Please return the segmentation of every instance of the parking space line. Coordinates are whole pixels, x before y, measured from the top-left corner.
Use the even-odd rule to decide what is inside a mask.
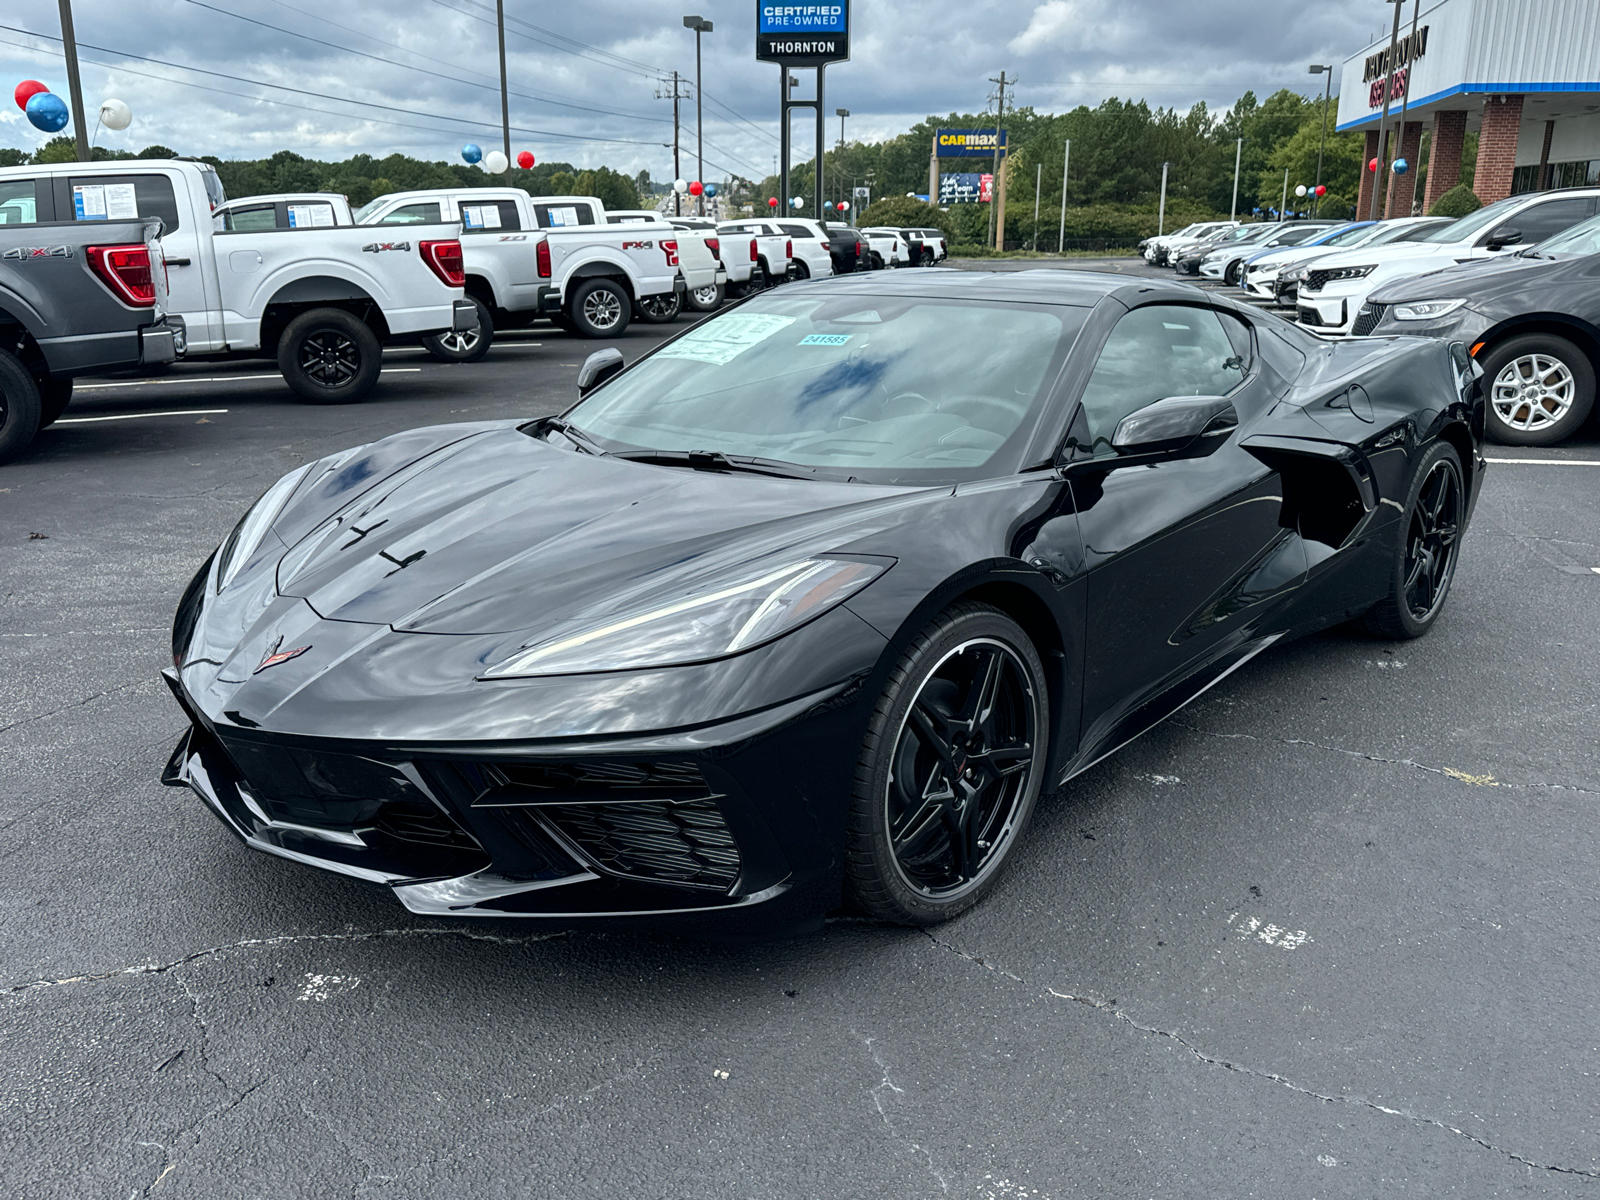
[[[138,380],[83,384],[78,384],[74,390],[81,391],[158,385],[162,384],[225,383],[282,378],[280,372],[234,376],[210,377],[182,377],[143,379]],[[379,373],[419,373],[425,369],[420,367],[382,367]]]
[[[69,418],[61,418],[52,424],[61,425],[75,423],[85,423],[115,421],[153,417],[173,417],[226,414],[229,410],[220,409],[211,410],[190,410],[144,413],[120,414],[91,417]]]
[[[1549,466],[1553,465],[1592,466],[1600,466],[1600,460],[1535,459],[1523,458],[1485,458],[1486,463],[1494,464]]]

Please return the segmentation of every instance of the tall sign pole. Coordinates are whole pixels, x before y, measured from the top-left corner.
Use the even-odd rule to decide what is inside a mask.
[[[702,185],[702,194],[696,198],[696,214],[704,216],[706,200],[703,190],[704,180],[702,62],[702,34],[714,31],[713,23],[696,15],[690,15],[683,18],[684,26],[694,31],[696,36],[696,107],[697,129],[697,171],[696,178]]]
[[[69,89],[72,118],[74,123],[77,157],[79,161],[87,162],[91,160],[91,155],[88,138],[70,0],[60,0],[59,7],[63,44]]]
[[[756,59],[780,66],[780,134],[779,199],[781,211],[790,212],[789,167],[791,156],[791,109],[802,108],[815,110],[815,156],[811,206],[818,220],[824,219],[825,91],[825,65],[849,59],[850,0],[794,5],[757,0]],[[790,69],[816,69],[817,77],[815,98],[807,101],[792,98]]]
[[[511,143],[509,127],[509,113],[503,0],[496,0],[499,61],[502,105],[503,149],[508,165],[511,160]]]
[[[1164,233],[1164,215],[1167,186],[1169,163],[1163,161],[1158,214],[1158,237]]]
[[[1004,228],[1004,148],[997,137],[991,168],[991,185],[989,242],[992,247],[1003,248]],[[998,83],[997,132],[1004,132],[1004,111],[1006,86],[1014,81],[1008,79],[1003,69],[999,78],[990,77],[990,82]]]
[[[1230,210],[1230,221],[1236,220],[1238,187],[1242,154],[1242,143],[1244,139],[1241,137],[1236,140],[1236,157],[1233,188],[1233,195]]]
[[[1063,176],[1060,221],[1060,227],[1058,237],[1058,253],[1064,252],[1064,238],[1067,184],[1070,159],[1070,139],[1066,139],[1064,147]]]
[[[1391,82],[1398,41],[1398,30],[1403,0],[1390,0],[1395,5],[1391,41],[1383,74],[1383,103],[1380,125],[1381,136],[1373,181],[1369,220],[1379,220],[1380,200],[1387,155],[1388,120],[1392,90]]]

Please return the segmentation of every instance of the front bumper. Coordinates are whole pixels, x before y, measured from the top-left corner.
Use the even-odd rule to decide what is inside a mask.
[[[1279,293],[1278,276],[1274,271],[1247,271],[1244,279],[1243,290],[1252,297],[1277,302]]]
[[[1199,269],[1199,273],[1202,277],[1210,279],[1222,279],[1226,269],[1226,264],[1221,261],[1206,260],[1201,262]]]
[[[1309,293],[1302,284],[1296,295],[1296,310],[1298,323],[1323,334],[1336,335],[1348,334],[1353,324],[1356,311],[1359,307],[1359,294],[1339,294],[1327,288],[1322,293]]]

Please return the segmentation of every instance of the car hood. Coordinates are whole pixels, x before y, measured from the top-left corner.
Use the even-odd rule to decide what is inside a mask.
[[[1423,271],[1429,262],[1437,262],[1442,265],[1453,263],[1470,252],[1471,246],[1467,243],[1407,243],[1363,249],[1358,247],[1346,250],[1342,249],[1319,260],[1319,269],[1376,264],[1382,270],[1392,265]]]
[[[1552,259],[1519,258],[1509,255],[1451,265],[1440,270],[1395,281],[1374,291],[1371,298],[1374,302],[1389,304],[1428,299],[1466,298],[1475,308],[1516,298],[1519,311],[1543,307],[1531,293],[1577,274],[1600,275],[1600,257]]]
[[[590,611],[608,611],[758,560],[825,552],[892,525],[952,488],[901,488],[708,472],[636,463],[564,450],[524,434],[511,423],[436,431],[440,443],[351,498],[317,501],[318,483],[313,479],[273,526],[285,547],[276,565],[277,593],[302,599],[319,615],[332,620],[390,625],[396,631],[464,635],[537,630]],[[366,449],[367,458],[382,458],[387,446],[381,441]],[[359,469],[359,458],[341,470]]]

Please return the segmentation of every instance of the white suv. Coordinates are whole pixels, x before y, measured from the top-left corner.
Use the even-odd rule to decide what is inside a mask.
[[[1370,249],[1357,247],[1315,261],[1297,288],[1297,323],[1320,334],[1361,336],[1370,332],[1381,314],[1363,310],[1368,296],[1381,284],[1504,253],[1516,247],[1538,243],[1594,215],[1600,205],[1600,187],[1518,195],[1497,202],[1410,241]]]
[[[825,277],[834,274],[832,255],[829,248],[830,238],[820,222],[808,219],[787,219],[776,223],[792,242],[792,257],[790,265],[790,277],[799,280],[814,277]]]

